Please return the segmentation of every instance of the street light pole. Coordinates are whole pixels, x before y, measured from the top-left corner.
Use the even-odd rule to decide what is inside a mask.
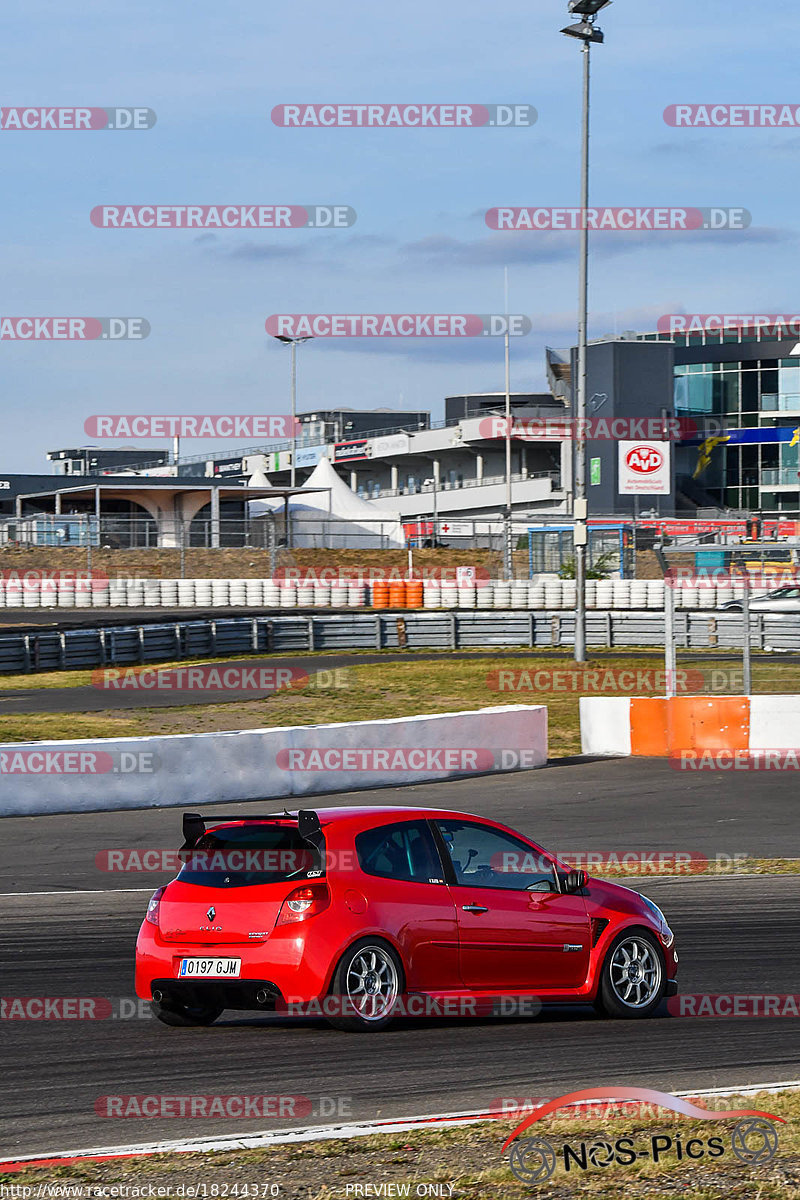
[[[290,485],[293,489],[296,485],[296,403],[297,381],[297,346],[311,339],[310,337],[291,337],[287,335],[273,335],[278,341],[291,346],[291,377],[290,404],[292,425],[291,448]]]
[[[590,47],[590,42],[584,41],[582,49],[583,69],[582,145],[581,166],[581,208],[583,216],[580,233],[578,348],[576,411],[577,424],[575,442],[574,531],[576,594],[575,661],[583,664],[586,660],[586,576],[588,537],[588,502],[586,494],[586,438],[588,287],[588,223],[585,215],[588,207],[589,185]]]
[[[296,370],[297,342],[293,340],[291,344],[291,394],[290,411],[292,423],[291,454],[290,485],[293,489],[296,485],[296,431],[295,427],[296,409]]]
[[[583,77],[582,100],[581,203],[579,266],[578,342],[577,376],[574,389],[576,427],[574,441],[573,519],[576,591],[575,662],[586,663],[586,579],[588,536],[588,504],[586,482],[587,341],[588,319],[588,232],[590,97],[590,47],[592,42],[603,43],[603,34],[595,24],[596,14],[612,0],[569,0],[569,11],[584,18],[578,23],[565,28],[561,32],[582,42]]]
[[[506,499],[504,553],[504,571],[506,580],[511,580],[513,576],[513,544],[511,459],[510,347],[508,285],[508,268],[504,267],[504,294],[506,325],[505,334],[505,451]]]

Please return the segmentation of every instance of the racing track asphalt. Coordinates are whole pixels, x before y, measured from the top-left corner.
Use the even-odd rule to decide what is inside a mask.
[[[356,1119],[487,1108],[504,1096],[556,1095],[574,1088],[627,1083],[669,1091],[795,1079],[800,1053],[798,1022],[789,1018],[658,1018],[643,1022],[605,1022],[588,1009],[560,1008],[533,1019],[406,1021],[381,1034],[360,1036],[336,1032],[320,1022],[293,1023],[230,1012],[210,1029],[169,1029],[151,1019],[4,1022],[1,1154],[5,1157],[173,1138],[242,1133],[293,1124],[290,1120],[104,1120],[93,1111],[97,1097],[112,1094],[247,1094],[327,1096],[343,1102],[342,1117]],[[537,772],[323,798],[317,806],[353,802],[439,806],[496,816],[557,850],[694,850],[707,854],[797,855],[796,784],[789,776],[676,772],[663,762],[628,760],[563,762]],[[3,995],[132,997],[132,948],[148,893],[164,876],[102,874],[93,858],[103,848],[178,846],[179,812],[149,811],[4,819],[0,856],[4,894],[0,899],[0,973]],[[800,959],[795,951],[800,887],[797,877],[700,876],[635,884],[664,907],[677,934],[681,992],[800,993]],[[255,812],[275,807],[264,801],[234,807]],[[298,1124],[318,1123],[315,1113]]]

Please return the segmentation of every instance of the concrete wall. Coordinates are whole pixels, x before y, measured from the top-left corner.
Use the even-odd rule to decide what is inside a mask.
[[[736,753],[744,755],[757,750],[800,750],[800,695],[708,696],[681,696],[668,700],[662,697],[585,697],[580,700],[581,740],[583,754],[610,755],[670,756],[685,751]]]
[[[580,702],[581,749],[583,754],[591,755],[629,756],[631,752],[630,701],[629,697],[581,697]]]
[[[260,799],[267,802],[354,789],[400,785],[542,766],[547,761],[547,709],[543,706],[505,706],[460,713],[427,715],[390,720],[193,735],[0,745],[0,816],[26,815],[162,807],[188,807]],[[319,765],[286,761],[291,752],[314,751],[339,753],[350,750],[401,752],[401,769],[336,769],[324,758]],[[449,763],[442,751],[450,751]]]
[[[800,695],[759,695],[750,697],[750,749],[800,749]]]

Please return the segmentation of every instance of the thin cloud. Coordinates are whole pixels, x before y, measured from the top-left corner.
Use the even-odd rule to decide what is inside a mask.
[[[434,268],[467,268],[564,262],[574,260],[578,250],[577,232],[526,231],[522,232],[501,232],[493,236],[469,241],[446,235],[432,235],[419,241],[408,243],[400,249],[400,256],[408,261]],[[599,231],[590,233],[591,253],[602,258],[609,258],[644,250],[673,251],[676,246],[721,245],[777,245],[793,241],[797,235],[786,228],[752,227],[739,230],[634,231]]]

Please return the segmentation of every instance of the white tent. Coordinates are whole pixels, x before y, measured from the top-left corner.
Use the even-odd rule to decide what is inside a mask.
[[[290,498],[289,509],[292,525],[292,544],[299,547],[374,549],[404,546],[405,538],[399,514],[380,508],[361,498],[339,477],[329,459],[322,457],[303,487],[311,493],[307,497],[298,495]],[[249,505],[251,518],[269,511],[280,517],[283,510],[283,503],[267,500],[253,500]]]
[[[266,474],[259,468],[247,481],[247,486],[252,487],[267,487],[271,486],[270,482]]]

